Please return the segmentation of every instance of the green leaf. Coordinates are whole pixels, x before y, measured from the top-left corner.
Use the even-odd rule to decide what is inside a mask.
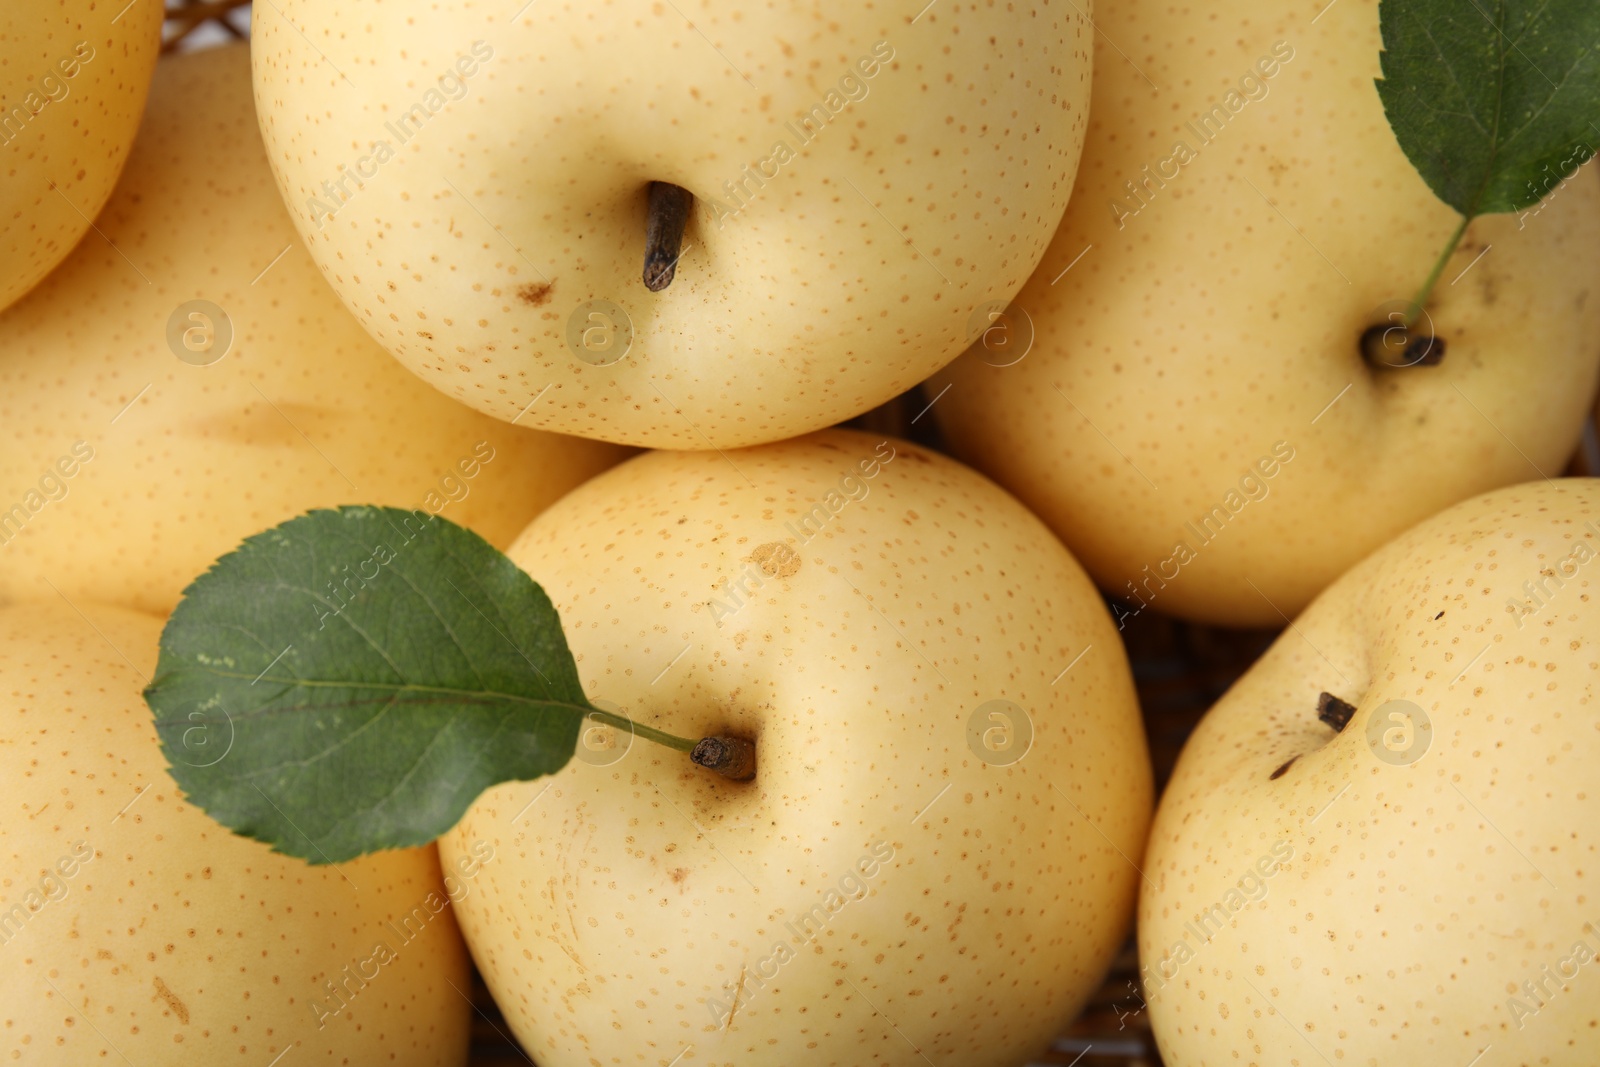
[[[572,757],[584,716],[590,711],[554,608],[545,593],[507,558],[475,534],[439,517],[391,508],[351,507],[315,511],[250,538],[191,585],[164,628],[156,677],[145,693],[175,780],[194,803],[236,832],[313,863],[333,863],[375,850],[424,844],[453,826],[480,792],[496,783],[554,773]]]
[[[1600,130],[1600,4],[1594,0],[1381,0],[1382,73],[1376,84],[1390,123],[1405,153],[1438,197],[1464,216],[1517,211],[1536,203],[1594,154]]]

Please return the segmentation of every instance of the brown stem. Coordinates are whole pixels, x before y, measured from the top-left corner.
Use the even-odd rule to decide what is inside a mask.
[[[683,234],[693,202],[693,195],[682,187],[666,182],[657,181],[650,184],[643,280],[647,289],[657,293],[672,283],[679,257]]]
[[[756,769],[756,752],[754,743],[741,738],[721,736],[704,738],[696,744],[690,755],[693,762],[734,781],[747,781],[754,777]]]
[[[1443,339],[1397,324],[1371,326],[1361,335],[1360,348],[1364,359],[1372,366],[1390,368],[1437,365],[1444,358],[1446,345]]]
[[[1342,731],[1352,718],[1356,710],[1355,706],[1327,692],[1322,692],[1318,698],[1317,711],[1318,719],[1331,727],[1336,731]]]

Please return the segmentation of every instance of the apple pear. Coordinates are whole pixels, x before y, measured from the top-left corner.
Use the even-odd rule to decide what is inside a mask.
[[[704,0],[696,5],[393,3],[282,1],[256,10],[252,44],[261,125],[283,196],[318,266],[368,331],[410,369],[449,395],[503,420],[627,444],[694,450],[768,443],[846,420],[903,392],[956,356],[1033,271],[1068,200],[1083,139],[1090,81],[1090,4],[1015,5],[932,3],[893,7]]]
[[[1420,325],[1444,342],[1438,365],[1378,368],[1362,359],[1362,334],[1397,319],[1460,224],[1402,153],[1375,87],[1381,48],[1377,0],[1265,7],[1236,0],[1177,8],[1150,0],[1125,0],[1100,12],[1093,109],[1078,188],[1039,270],[983,338],[927,387],[954,451],[1017,495],[1051,526],[1106,591],[1124,602],[1118,621],[1148,609],[1220,625],[1280,625],[1348,567],[1418,521],[1484,490],[1558,473],[1577,440],[1600,371],[1600,190],[1593,165],[1584,167],[1535,210],[1476,218],[1444,271]]]
[[[729,453],[648,453],[599,476],[537,518],[508,552],[548,592],[562,620],[585,691],[600,706],[685,738],[725,735],[755,739],[757,770],[748,784],[714,777],[673,751],[603,726],[584,731],[575,759],[549,779],[490,788],[440,844],[447,865],[481,839],[499,856],[457,911],[480,971],[524,1048],[544,1067],[621,1062],[740,1064],[801,1061],[821,1067],[1015,1064],[1046,1047],[1096,987],[1125,936],[1151,797],[1151,773],[1128,664],[1103,602],[1067,552],[1032,515],[978,474],[917,446],[847,431]]]
[[[1600,1060],[1600,906],[1591,884],[1600,802],[1593,787],[1600,748],[1594,709],[1600,690],[1600,621],[1592,604],[1600,560],[1600,479],[1569,479],[1500,489],[1453,507],[1383,547],[1329,587],[1205,716],[1181,754],[1150,834],[1139,912],[1140,966],[1153,1029],[1168,1067],[1232,1064],[1290,1065],[1489,1064],[1588,1067]]]
[[[6,177],[0,189],[0,310],[15,301],[62,261],[84,235],[110,195],[133,142],[160,50],[164,5],[156,0],[86,4],[61,0],[9,0],[0,12],[0,170]]]
[[[0,782],[0,1058],[48,1067],[106,1063],[177,1067],[286,1063],[391,1064],[397,1067],[464,1067],[469,1034],[468,963],[449,901],[471,895],[476,878],[442,880],[435,847],[390,851],[338,866],[311,867],[223,829],[186,801],[171,780],[142,691],[156,662],[160,620],[123,609],[56,601],[0,608]],[[179,758],[226,759],[230,738],[221,726],[197,726]]]
[[[626,453],[614,446],[525,429],[471,411],[417,382],[366,336],[318,276],[277,197],[254,119],[246,45],[170,57],[160,65],[145,126],[116,194],[97,224],[108,240],[85,241],[35,292],[0,316],[0,417],[9,439],[0,457],[0,600],[63,595],[168,612],[187,583],[246,536],[314,507],[361,501],[440,512],[503,547],[546,505]]]

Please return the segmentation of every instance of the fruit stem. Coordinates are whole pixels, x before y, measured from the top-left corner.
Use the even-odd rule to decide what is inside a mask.
[[[1318,719],[1338,732],[1342,732],[1353,716],[1356,710],[1355,706],[1327,692],[1322,692],[1319,696],[1317,706]]]
[[[735,781],[744,781],[753,778],[755,771],[756,752],[754,743],[746,739],[724,736],[709,737],[696,741],[685,738],[635,722],[621,715],[591,707],[587,716],[594,720],[623,730],[665,747],[689,754],[693,762]]]
[[[691,760],[732,780],[739,781],[749,780],[755,773],[756,754],[754,744],[744,739],[723,736],[705,738],[695,745],[691,755]]]
[[[655,181],[650,184],[645,256],[642,277],[647,289],[655,293],[663,290],[672,282],[680,252],[682,238],[694,196],[683,188],[668,182]]]
[[[1407,310],[1404,323],[1408,329],[1415,325],[1446,265],[1463,239],[1466,229],[1472,220],[1470,216],[1463,216],[1461,222]]]
[[[1360,350],[1363,357],[1371,366],[1382,368],[1400,368],[1436,365],[1444,358],[1446,346],[1443,339],[1424,333],[1417,333],[1400,324],[1388,325],[1374,325],[1365,330],[1360,339]]]

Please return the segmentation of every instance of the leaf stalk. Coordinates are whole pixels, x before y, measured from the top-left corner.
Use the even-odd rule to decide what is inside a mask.
[[[1451,258],[1462,240],[1467,228],[1472,220],[1472,216],[1463,216],[1460,224],[1455,231],[1431,271],[1407,309],[1404,324],[1408,330],[1415,325],[1429,299],[1447,263]]]
[[[695,741],[637,723],[625,716],[591,707],[587,717],[628,732],[665,747],[689,754],[692,762],[733,781],[748,781],[754,777],[756,768],[756,749],[753,741],[729,736],[712,736]]]
[[[660,745],[682,752],[691,753],[699,742],[671,734],[633,721],[624,716],[592,707],[588,714],[591,719],[631,733]]]

